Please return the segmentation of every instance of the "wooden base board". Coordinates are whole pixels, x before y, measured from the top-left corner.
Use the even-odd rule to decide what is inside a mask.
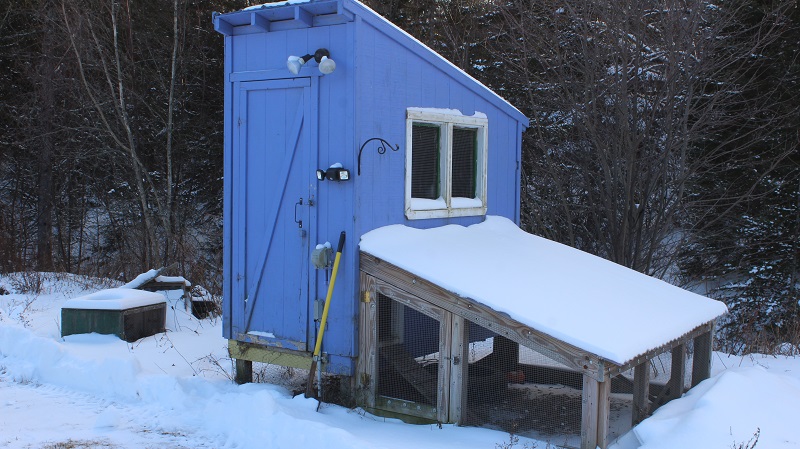
[[[235,340],[228,340],[229,354],[232,359],[272,364],[282,366],[304,369],[309,369],[312,361],[312,354],[309,352],[292,351],[284,349],[259,345],[251,343],[242,342]]]

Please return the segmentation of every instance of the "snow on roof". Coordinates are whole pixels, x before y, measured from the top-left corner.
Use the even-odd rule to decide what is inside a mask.
[[[167,302],[165,296],[161,294],[127,288],[111,288],[68,300],[63,304],[62,308],[73,309],[106,310],[121,310],[158,304]]]
[[[308,3],[312,0],[287,0],[287,1],[275,3],[265,3],[248,7],[244,9],[245,11],[249,10],[269,8],[278,7],[297,4]]]
[[[452,225],[423,230],[396,225],[376,229],[361,236],[360,249],[461,296],[469,298],[508,315],[516,321],[617,364],[622,365],[638,356],[661,346],[726,313],[727,307],[721,302],[704,297],[576,249],[524,232],[507,218],[488,216],[484,222],[467,227]]]
[[[125,284],[120,288],[135,289],[139,287],[149,281],[155,278],[159,275],[159,270],[151,269],[139,275],[128,283]]]

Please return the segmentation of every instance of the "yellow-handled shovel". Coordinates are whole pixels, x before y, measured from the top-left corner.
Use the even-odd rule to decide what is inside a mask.
[[[337,276],[338,268],[345,240],[346,233],[342,230],[339,240],[337,250],[334,261],[332,274],[325,301],[319,329],[313,354],[312,362],[308,377],[305,395],[306,398],[314,397],[315,393],[313,387],[314,378],[316,374],[317,365],[320,355],[322,342],[333,291]]]

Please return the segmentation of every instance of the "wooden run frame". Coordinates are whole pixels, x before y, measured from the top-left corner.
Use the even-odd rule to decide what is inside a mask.
[[[536,330],[469,298],[459,296],[431,282],[372,255],[360,252],[360,284],[359,353],[355,381],[357,402],[370,409],[385,408],[385,404],[376,404],[377,342],[376,316],[377,310],[375,299],[382,294],[429,315],[435,313],[441,316],[440,346],[442,353],[439,377],[440,384],[436,420],[440,422],[461,423],[466,409],[466,379],[469,320],[510,340],[539,352],[583,375],[581,449],[607,448],[608,442],[611,378],[623,372],[634,369],[632,424],[640,422],[652,412],[649,399],[649,363],[652,358],[667,351],[672,351],[673,359],[671,377],[667,387],[668,399],[682,396],[685,378],[686,342],[694,340],[695,355],[693,359],[692,386],[709,377],[713,339],[713,321],[704,324],[678,338],[620,365]],[[442,310],[444,314],[430,310]]]

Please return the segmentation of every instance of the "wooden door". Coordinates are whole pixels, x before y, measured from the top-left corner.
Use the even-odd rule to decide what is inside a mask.
[[[233,336],[240,340],[256,340],[265,344],[300,350],[308,350],[309,278],[309,240],[313,232],[309,211],[313,201],[309,194],[314,172],[309,133],[311,122],[310,78],[297,78],[237,83],[234,109],[238,115],[235,121],[233,167],[233,286],[234,313],[232,318]]]

